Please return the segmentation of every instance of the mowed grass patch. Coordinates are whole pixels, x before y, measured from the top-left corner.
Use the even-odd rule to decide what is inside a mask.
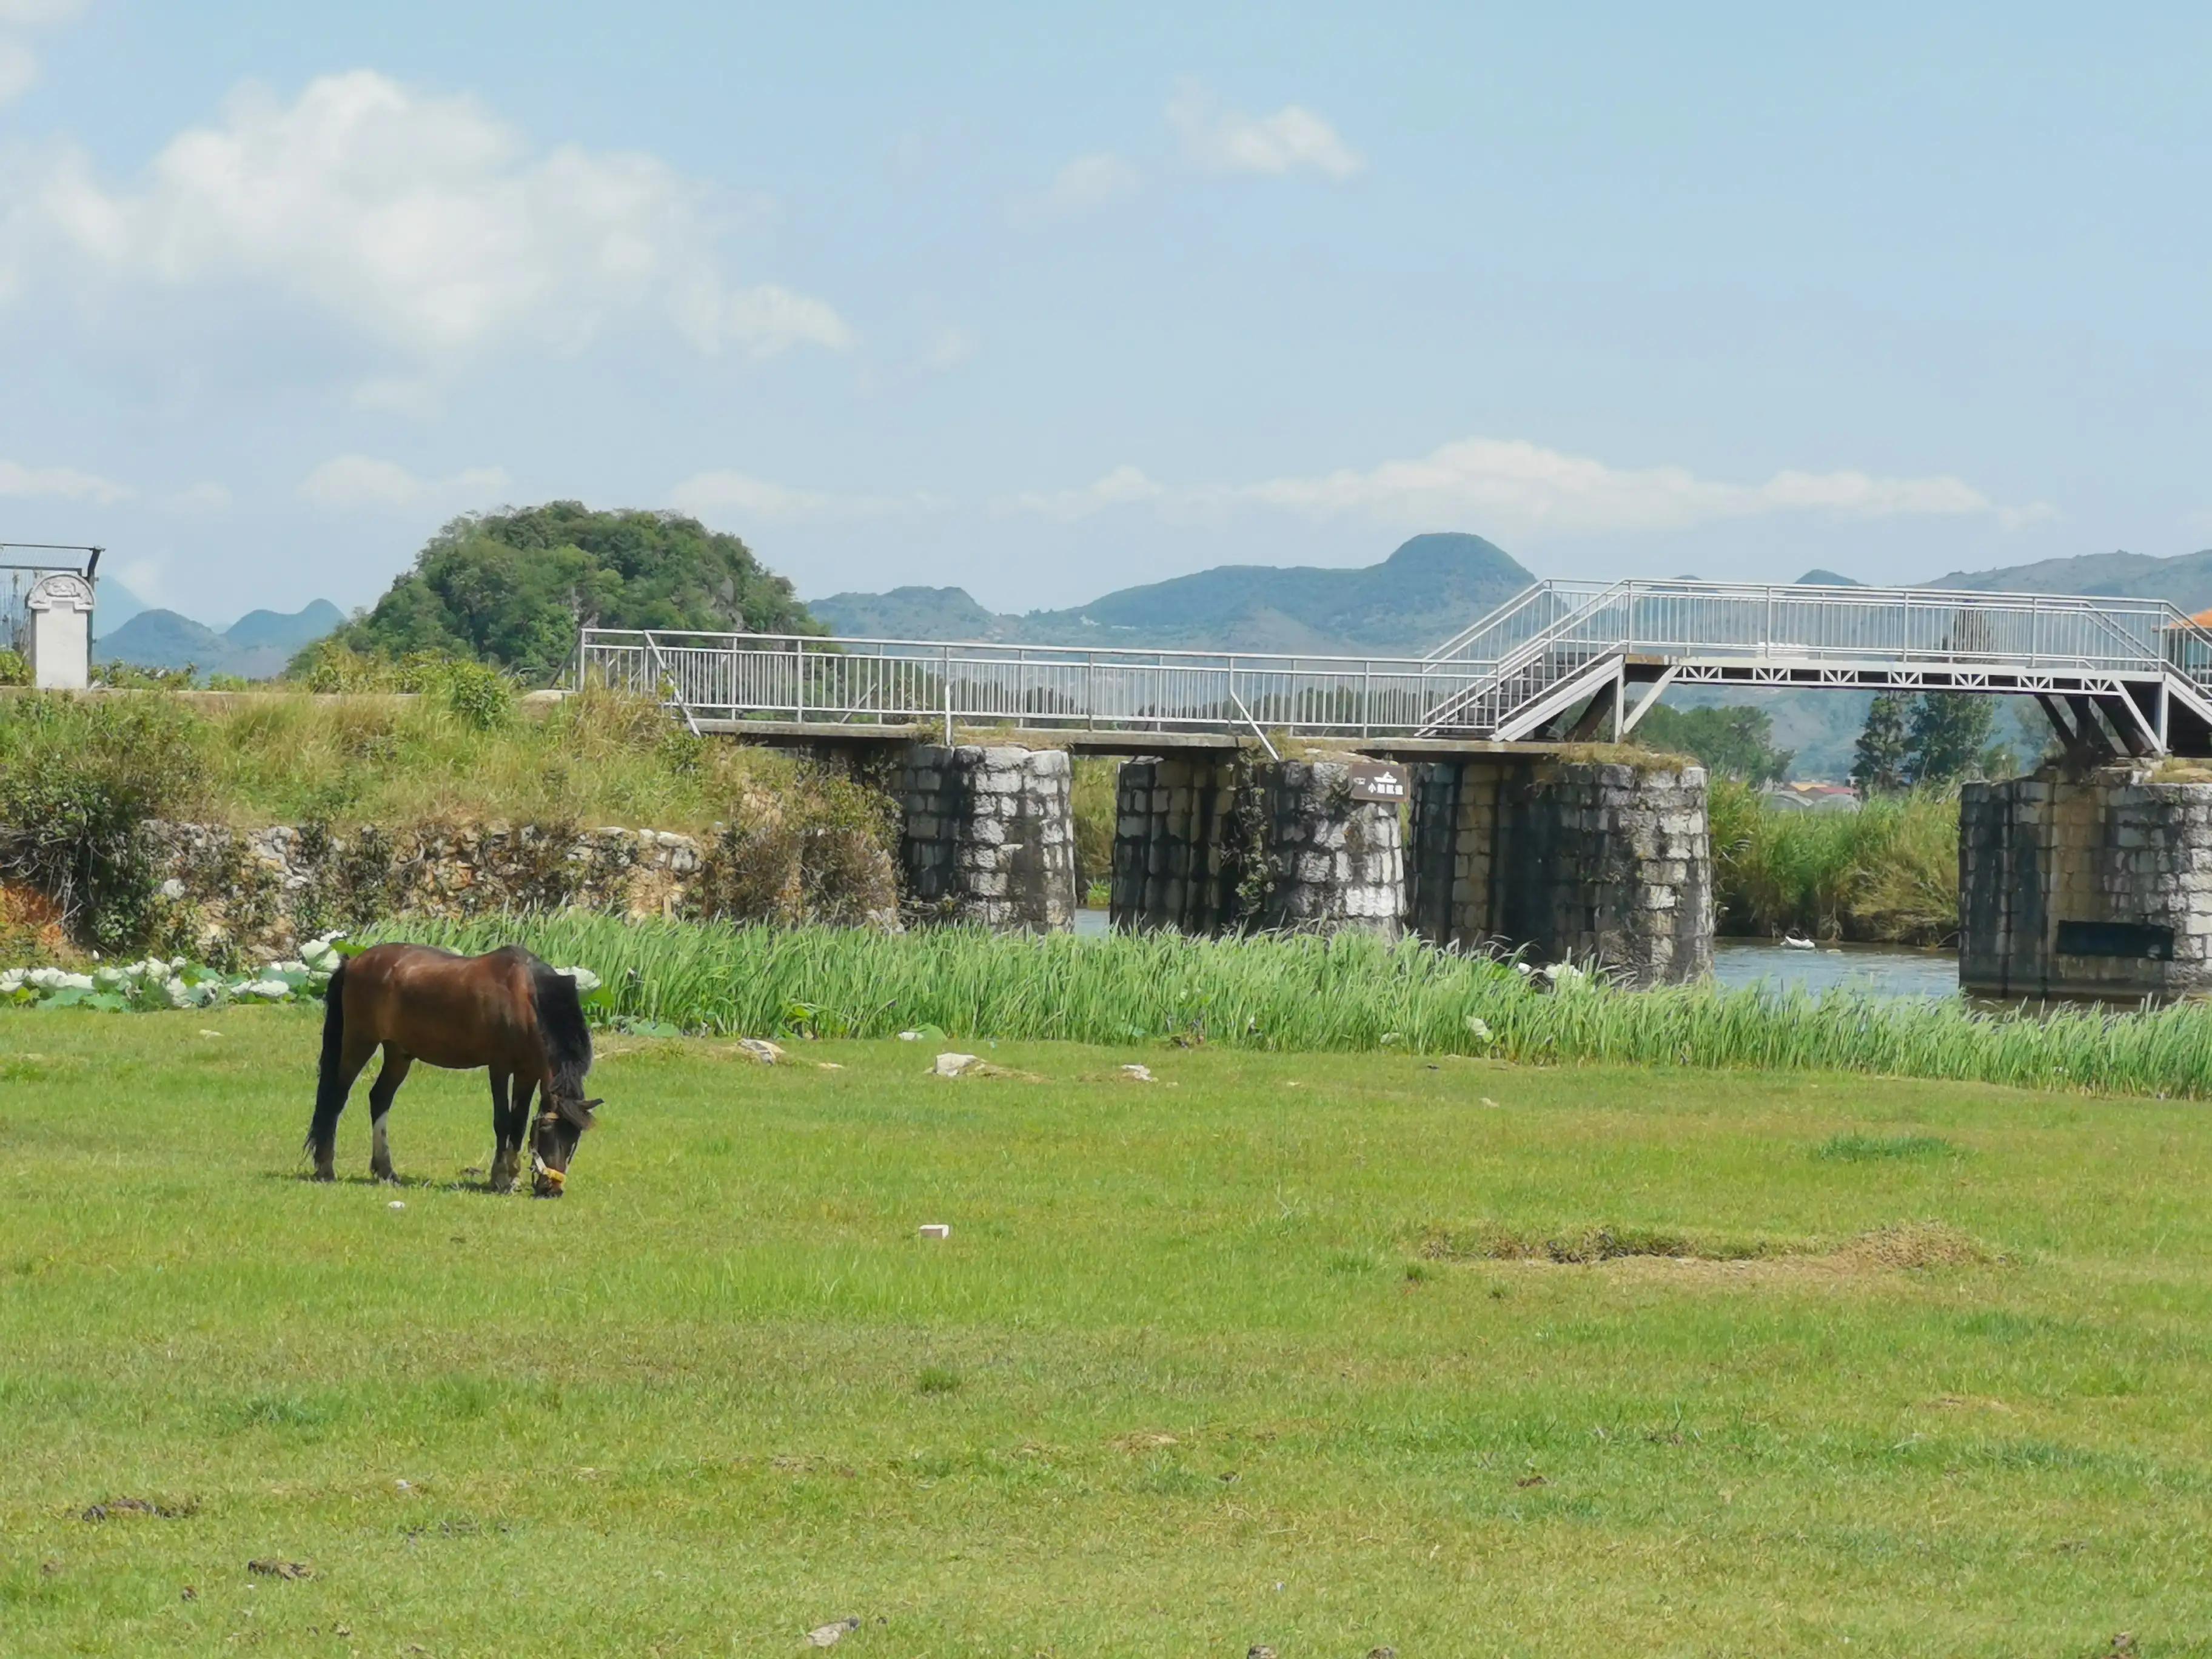
[[[1006,1043],[984,1052],[1012,1076],[936,1079],[927,1043],[794,1042],[784,1066],[736,1061],[722,1041],[610,1038],[593,1084],[608,1102],[558,1204],[483,1193],[489,1108],[481,1077],[416,1071],[391,1118],[400,1188],[368,1184],[364,1103],[348,1113],[335,1187],[298,1179],[317,1029],[311,1010],[166,1016],[3,1015],[0,1111],[0,1647],[8,1652],[795,1652],[805,1631],[852,1616],[851,1654],[1221,1652],[1706,1652],[2095,1653],[2125,1629],[2143,1653],[2184,1651],[2212,1616],[2199,1568],[2208,1539],[2212,1133],[2202,1106],[1933,1084],[1644,1068],[1524,1068],[1470,1060]],[[1614,1237],[1867,1254],[1821,1273],[1767,1272],[1768,1261],[1431,1260],[1434,1233],[1546,1240]],[[1807,1155],[1845,1134],[1940,1137],[1968,1157],[1856,1161]],[[1869,1240],[1968,1239],[1980,1253],[1879,1252]]]

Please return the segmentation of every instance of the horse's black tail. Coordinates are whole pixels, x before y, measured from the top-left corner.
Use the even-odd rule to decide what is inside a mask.
[[[316,1158],[319,1167],[327,1167],[334,1155],[337,1125],[346,1103],[349,1080],[343,1076],[342,1066],[344,1036],[343,990],[346,965],[342,962],[332,974],[325,988],[325,1009],[317,1097],[306,1146]]]

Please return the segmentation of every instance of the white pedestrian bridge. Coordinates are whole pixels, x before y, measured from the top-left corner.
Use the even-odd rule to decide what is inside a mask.
[[[1957,692],[2037,696],[2068,749],[2086,754],[2212,756],[2212,634],[2162,601],[1946,590],[1626,580],[1539,582],[1423,657],[1370,658],[585,629],[575,667],[577,684],[606,684],[658,697],[697,730],[796,737],[953,732],[960,724],[1061,733],[1082,746],[1133,750],[1167,741],[1231,741],[1282,732],[1401,751],[1625,736],[1670,684]]]

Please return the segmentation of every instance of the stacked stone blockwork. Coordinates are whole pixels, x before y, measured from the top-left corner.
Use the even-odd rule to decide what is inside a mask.
[[[1997,995],[2168,995],[2212,991],[2212,784],[2151,782],[2140,769],[2112,769],[2075,781],[2047,775],[1966,786],[1960,802],[1960,981],[1967,989]]]
[[[1072,927],[1076,902],[1070,761],[1066,752],[1004,747],[916,745],[906,752],[897,787],[903,810],[902,854],[910,899],[909,914],[925,919],[978,923],[995,928],[1061,932]]]
[[[836,843],[778,825],[772,812],[705,839],[647,829],[429,823],[403,828],[278,825],[244,831],[220,824],[149,822],[143,843],[157,890],[149,927],[155,945],[218,962],[295,955],[303,939],[332,929],[356,929],[398,915],[459,918],[514,910],[585,909],[629,917],[729,916],[749,921],[833,921],[887,928],[898,927],[895,872],[872,836],[854,831]]]
[[[1260,762],[1230,755],[1133,760],[1120,771],[1111,901],[1115,927],[1164,928],[1207,935],[1242,930],[1358,928],[1395,937],[1401,927],[1405,852],[1396,805],[1354,800],[1349,767],[1337,762]]]
[[[1711,969],[1713,924],[1706,774],[1698,767],[1645,769],[1624,763],[1555,761],[1500,754],[1425,763],[1415,768],[1410,921],[1416,932],[1437,943],[1468,948],[1526,949],[1539,961],[1602,964],[1643,985],[1685,981],[1701,977]]]

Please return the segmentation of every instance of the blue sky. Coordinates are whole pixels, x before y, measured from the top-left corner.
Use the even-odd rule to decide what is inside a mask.
[[[146,597],[219,624],[252,605],[368,602],[450,514],[552,497],[685,508],[743,536],[808,595],[912,582],[963,585],[999,609],[1054,605],[1220,562],[1367,564],[1425,528],[1483,532],[1541,573],[1785,579],[1815,563],[1890,580],[2117,547],[2163,556],[2212,544],[2212,233],[2206,213],[2212,11],[2177,7],[1403,6],[1371,9],[486,3],[0,0],[0,536],[99,543]]]

